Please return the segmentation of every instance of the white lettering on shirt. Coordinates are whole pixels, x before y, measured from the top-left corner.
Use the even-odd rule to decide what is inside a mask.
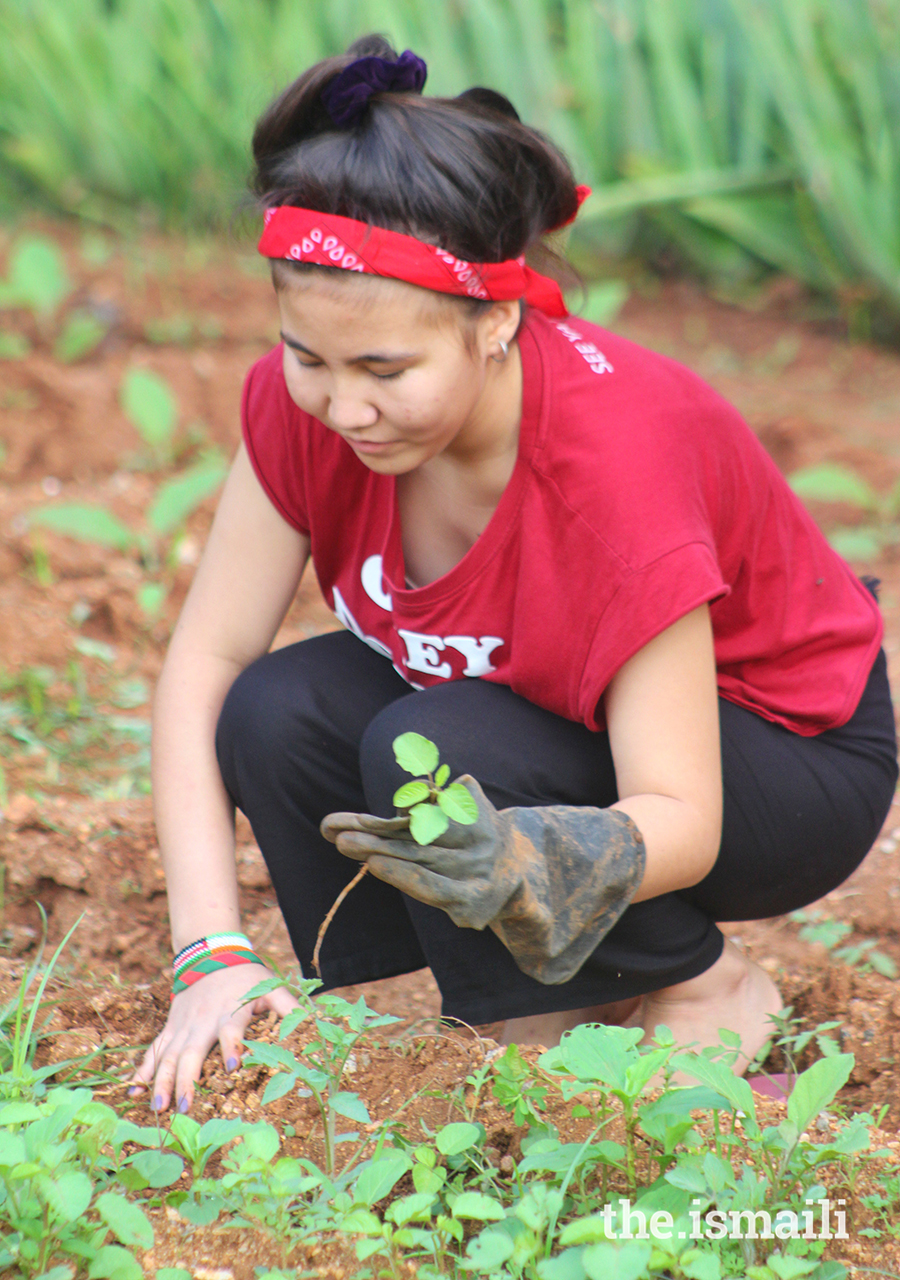
[[[589,365],[594,373],[601,374],[614,371],[612,366],[602,352],[597,348],[595,344],[585,339],[584,335],[563,322],[557,322],[555,326],[575,347]]]
[[[438,652],[446,648],[444,642],[439,636],[420,633],[398,628],[397,633],[404,641],[407,651],[405,663],[410,669],[429,674],[437,678],[448,679],[452,676],[452,666],[447,662],[440,662]]]
[[[454,635],[446,638],[444,644],[457,650],[466,658],[467,664],[462,674],[468,677],[480,677],[497,669],[490,662],[490,653],[504,642],[502,638],[491,636],[482,636],[479,640],[471,636]]]
[[[333,610],[337,618],[346,628],[380,654],[388,658],[392,658],[391,650],[374,637],[365,634],[349,609],[336,584],[333,588]]]
[[[368,557],[362,565],[361,574],[362,586],[371,600],[377,605],[388,612],[392,611],[392,597],[383,590],[383,561],[380,555],[375,554]]]

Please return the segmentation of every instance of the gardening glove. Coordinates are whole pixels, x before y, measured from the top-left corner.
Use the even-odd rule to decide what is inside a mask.
[[[456,925],[481,930],[488,925],[508,949],[521,970],[546,985],[566,982],[574,975],[627,908],[643,877],[646,859],[643,837],[631,818],[619,810],[569,806],[515,807],[497,811],[471,775],[459,778],[478,805],[478,820],[471,826],[454,823],[432,844],[420,847],[409,834],[409,817],[383,819],[364,814],[335,813],[324,818],[320,831],[347,856],[367,863],[372,874],[420,901],[444,909]]]

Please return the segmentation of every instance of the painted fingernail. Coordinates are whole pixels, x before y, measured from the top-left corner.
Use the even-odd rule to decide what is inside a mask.
[[[226,1069],[230,1072],[236,1070],[238,1066],[238,1059],[234,1056],[227,1058],[226,1065]]]
[[[128,1090],[128,1097],[137,1097],[142,1091],[142,1086],[138,1085],[132,1085]]]
[[[152,1110],[157,1112],[163,1109],[163,1100],[161,1095],[155,1095],[152,1105]]]
[[[182,1097],[178,1105],[178,1110],[180,1114],[186,1114],[189,1108],[189,1103],[187,1097]]]

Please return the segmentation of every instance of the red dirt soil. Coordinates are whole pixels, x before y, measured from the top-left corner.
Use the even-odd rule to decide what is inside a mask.
[[[166,377],[178,397],[185,461],[193,438],[232,454],[239,438],[238,407],[242,378],[250,363],[277,341],[277,320],[266,272],[250,253],[219,243],[146,240],[115,245],[102,267],[85,264],[77,231],[50,226],[78,288],[67,305],[94,308],[112,323],[100,348],[78,364],[62,364],[52,356],[52,328],[40,328],[25,312],[0,314],[0,328],[20,328],[34,346],[24,359],[0,362],[0,655],[8,681],[26,668],[52,668],[49,688],[71,692],[67,664],[77,661],[100,713],[113,714],[109,688],[117,681],[154,681],[211,518],[212,500],[193,514],[169,575],[171,591],[158,617],[148,622],[134,596],[145,572],[135,556],[28,529],[28,513],[52,499],[100,503],[135,528],[165,470],[143,469],[140,441],[117,401],[122,377],[129,368],[148,368]],[[13,990],[40,937],[39,901],[47,912],[51,945],[83,916],[61,965],[54,1060],[103,1044],[112,1052],[150,1040],[166,1015],[171,957],[162,871],[140,770],[121,767],[102,742],[90,745],[82,762],[61,761],[0,733],[7,792],[0,819],[0,869],[6,878],[0,920],[0,999]],[[713,300],[685,283],[636,287],[614,328],[693,367],[741,409],[779,466],[787,472],[825,459],[851,466],[882,495],[900,478],[900,354],[846,341],[810,316],[807,300],[788,282],[778,281],[750,309]],[[891,979],[835,959],[824,945],[802,940],[798,921],[783,918],[725,927],[778,981],[788,1002],[810,1025],[839,1018],[841,1045],[857,1059],[843,1102],[874,1114],[885,1103],[884,1141],[900,1127],[900,986]],[[429,971],[350,989],[377,1010],[400,1015],[399,1037],[372,1051],[353,1082],[377,1117],[424,1085],[452,1094],[485,1049],[481,1041],[461,1032],[435,1032],[440,996]],[[878,952],[900,964],[898,857],[900,810],[895,804],[879,841],[856,875],[816,906],[823,916],[853,927],[845,942],[874,941]],[[219,1237],[213,1228],[186,1231],[160,1211],[156,1247],[144,1267],[187,1264],[201,1280],[241,1280],[276,1254],[248,1232]],[[265,869],[246,822],[238,825],[238,866],[247,931],[258,949],[284,965],[293,959]],[[198,1114],[260,1114],[260,1071],[242,1068],[236,1080],[225,1077],[214,1055],[207,1064]],[[889,542],[877,560],[853,567],[881,577],[889,671],[900,678],[900,553]],[[278,646],[337,627],[309,572],[277,638]],[[352,1256],[307,1258],[323,1275],[353,1275]],[[515,1140],[504,1112],[484,1119],[499,1148]],[[860,520],[851,508],[820,507],[813,512],[826,526]],[[315,1155],[315,1139],[301,1104],[294,1147]],[[839,1256],[863,1266],[874,1256],[872,1243],[859,1239]],[[112,647],[108,662],[77,652],[84,638]],[[431,1119],[450,1119],[449,1103],[433,1103]],[[878,1264],[900,1263],[882,1242]],[[147,703],[126,714],[147,718]]]

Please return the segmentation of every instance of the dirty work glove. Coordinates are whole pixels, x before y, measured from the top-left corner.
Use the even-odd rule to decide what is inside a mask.
[[[560,805],[495,809],[475,779],[466,774],[458,779],[475,799],[480,816],[471,827],[455,823],[431,845],[419,846],[410,836],[408,817],[384,819],[364,814],[330,814],[321,823],[321,833],[348,857],[367,862],[373,875],[420,901],[445,910],[456,925],[481,930],[488,925],[508,949],[521,970],[544,984],[568,982],[624,912],[643,879],[646,855],[642,835],[630,817],[618,810]]]

